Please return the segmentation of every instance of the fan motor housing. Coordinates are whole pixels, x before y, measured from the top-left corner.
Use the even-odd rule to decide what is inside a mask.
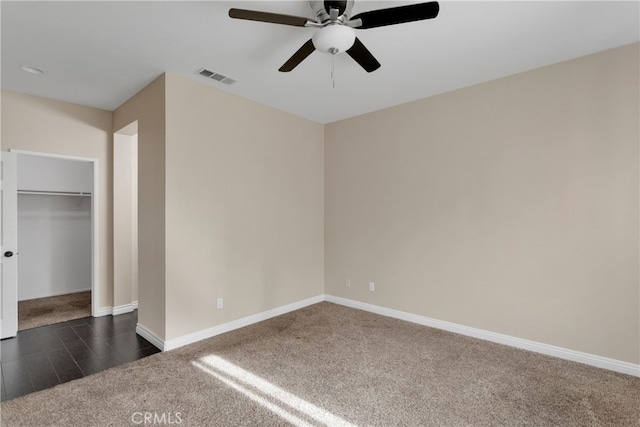
[[[330,20],[329,10],[333,8],[339,10],[338,19],[343,23],[349,21],[351,15],[351,11],[355,0],[332,1],[312,0],[310,2],[315,17],[318,23],[323,23]]]

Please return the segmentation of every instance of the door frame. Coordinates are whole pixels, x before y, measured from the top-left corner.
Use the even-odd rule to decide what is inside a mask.
[[[99,291],[100,287],[99,278],[99,226],[100,222],[99,213],[99,180],[98,159],[92,158],[64,155],[54,153],[38,152],[22,150],[10,149],[9,152],[21,155],[27,155],[77,161],[84,161],[92,163],[93,175],[91,202],[92,211],[91,214],[91,229],[92,265],[91,306],[91,312],[93,317],[97,317],[101,315],[99,308]]]
[[[0,339],[15,337],[18,331],[18,308],[17,304],[18,296],[17,282],[18,278],[18,270],[17,257],[18,253],[17,236],[17,172],[16,168],[17,158],[16,154],[7,152],[0,152],[2,175],[1,181],[2,193],[0,200],[0,205],[2,216],[1,244],[3,254],[0,254],[2,271],[0,279],[1,285],[1,307],[2,313],[0,321]],[[14,252],[15,256],[7,258],[4,254],[6,250]]]

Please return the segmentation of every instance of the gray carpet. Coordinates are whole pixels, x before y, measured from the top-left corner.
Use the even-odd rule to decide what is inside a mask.
[[[278,426],[282,425],[409,426],[640,426],[640,379],[417,325],[325,302],[175,350],[159,354],[40,392],[2,403],[0,407],[2,426],[107,426],[144,425],[145,415],[150,422],[188,426]]]
[[[91,291],[28,300],[18,302],[18,330],[22,330],[42,326],[58,323],[70,320],[91,316]]]

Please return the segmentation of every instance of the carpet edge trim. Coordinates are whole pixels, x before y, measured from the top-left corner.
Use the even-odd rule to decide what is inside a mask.
[[[216,326],[168,340],[164,341],[160,340],[157,336],[153,335],[153,339],[158,339],[160,345],[156,345],[152,340],[141,334],[140,335],[151,342],[163,351],[171,350],[224,333],[228,332],[281,315],[315,304],[325,301],[325,295],[320,295],[309,298],[272,309],[225,323]]]
[[[555,357],[633,376],[640,377],[640,365],[605,357],[524,339],[449,322],[371,304],[325,294],[325,301],[353,308],[359,309],[373,313],[451,332],[542,354]]]

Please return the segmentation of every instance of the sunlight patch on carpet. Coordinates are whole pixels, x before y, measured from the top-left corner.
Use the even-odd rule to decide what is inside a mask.
[[[259,404],[263,406],[292,424],[301,427],[314,426],[298,415],[302,415],[328,426],[356,427],[355,425],[297,396],[278,387],[266,380],[217,356],[210,355],[202,358],[198,361],[191,362],[193,365]],[[299,412],[297,416],[293,411]]]

